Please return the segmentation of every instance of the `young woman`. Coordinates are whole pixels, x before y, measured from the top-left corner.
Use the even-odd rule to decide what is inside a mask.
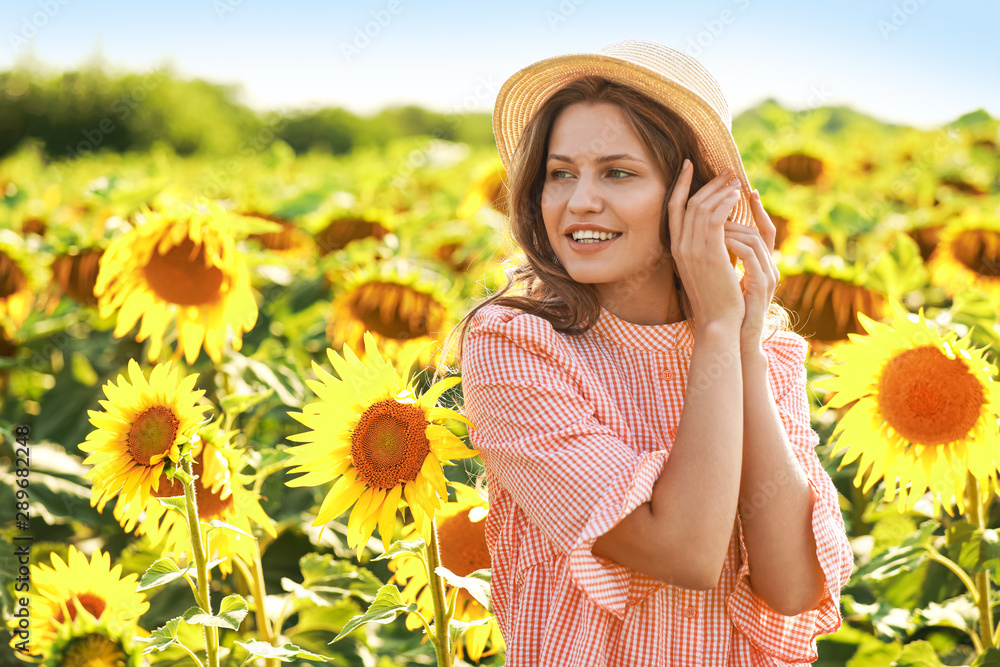
[[[771,257],[775,230],[755,191],[750,190],[730,128],[730,114],[717,83],[698,63],[676,51],[650,43],[626,42],[593,54],[556,57],[518,71],[501,89],[493,119],[498,146],[510,175],[511,225],[524,256],[505,289],[479,305],[466,317],[460,335],[465,411],[475,425],[470,437],[484,459],[491,506],[486,529],[493,570],[493,608],[507,644],[507,666],[771,665],[807,664],[817,659],[815,637],[840,627],[839,598],[854,565],[834,486],[817,458],[806,390],[805,340],[786,329],[771,301],[779,276]]]

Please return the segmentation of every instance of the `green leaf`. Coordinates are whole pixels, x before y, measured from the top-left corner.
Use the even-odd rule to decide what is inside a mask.
[[[421,538],[414,540],[398,540],[392,543],[387,551],[371,560],[377,560],[390,559],[404,553],[408,553],[423,557],[423,551],[427,543]]]
[[[996,560],[1000,559],[1000,539],[995,529],[982,529],[977,526],[965,521],[958,521],[949,526],[947,533],[947,540],[949,556],[959,564],[963,569],[972,574],[988,569],[996,568]]]
[[[245,649],[252,656],[279,660],[283,662],[290,662],[295,658],[299,658],[326,662],[329,658],[302,649],[292,643],[287,643],[280,647],[276,647],[262,641],[256,640],[250,640],[244,643],[238,640],[234,642]]]
[[[161,558],[153,563],[145,572],[140,580],[137,591],[142,591],[160,586],[183,577],[189,568],[182,570],[175,562],[168,558]]]
[[[386,624],[392,622],[400,612],[416,612],[418,608],[414,602],[408,604],[404,602],[398,589],[394,585],[386,584],[379,589],[374,600],[365,613],[354,617],[346,623],[341,631],[330,643],[336,642],[363,624],[372,623]]]
[[[147,637],[136,637],[134,641],[150,644],[143,650],[143,656],[154,651],[161,651],[176,643],[180,643],[177,634],[178,627],[182,617],[178,616],[168,621],[161,627],[154,631]]]
[[[931,643],[923,640],[918,640],[904,645],[903,649],[898,658],[892,663],[894,667],[944,667]]]
[[[252,539],[257,539],[251,534],[231,524],[218,520],[211,520],[208,524],[210,528],[223,528],[251,538]]]
[[[274,394],[274,389],[270,388],[265,391],[251,394],[241,395],[230,395],[221,400],[221,410],[229,417],[233,417],[241,414],[254,407]]]
[[[927,626],[934,626],[953,627],[968,632],[974,631],[978,618],[978,609],[969,594],[947,600],[943,605],[930,601],[926,609],[918,610],[917,614],[919,619]]]
[[[453,646],[457,644],[468,630],[475,627],[479,627],[487,625],[493,621],[492,617],[485,618],[472,621],[460,621],[454,618],[450,621],[449,632]]]
[[[184,496],[177,496],[175,497],[163,497],[157,498],[161,505],[168,509],[179,513],[185,517],[187,516],[186,505],[186,500]]]
[[[211,615],[199,607],[192,607],[186,611],[183,617],[187,623],[218,627],[224,627],[234,630],[238,629],[239,625],[246,616],[249,610],[247,603],[241,596],[233,594],[225,597],[222,601],[218,615]]]
[[[443,566],[440,566],[434,570],[440,576],[451,586],[465,589],[475,600],[492,613],[490,588],[491,578],[491,569],[480,569],[464,577],[455,574]]]
[[[929,520],[923,522],[915,533],[906,538],[899,546],[888,548],[857,569],[851,579],[880,581],[892,578],[903,573],[912,571],[923,564],[927,557],[927,547],[931,545],[934,533],[941,525],[935,520]]]
[[[334,558],[331,554],[308,553],[300,559],[300,568],[303,575],[302,587],[314,593],[339,598],[349,594],[369,602],[374,599],[382,583],[372,572],[348,561]]]
[[[972,664],[972,667],[1000,667],[1000,649],[994,648],[988,648],[981,654],[977,658]]]

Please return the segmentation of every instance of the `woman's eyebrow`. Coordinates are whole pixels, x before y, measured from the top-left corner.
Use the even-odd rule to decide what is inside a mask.
[[[628,161],[643,162],[641,158],[635,157],[626,153],[605,155],[597,158],[597,163],[600,164],[610,162],[626,160]],[[570,157],[559,154],[549,154],[547,160],[548,161],[557,161],[566,162],[572,164],[574,163]]]

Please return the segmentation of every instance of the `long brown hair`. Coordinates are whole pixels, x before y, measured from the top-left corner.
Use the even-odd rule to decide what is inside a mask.
[[[649,152],[668,186],[662,207],[660,237],[668,253],[670,248],[667,206],[684,159],[691,159],[694,169],[689,197],[716,176],[704,159],[697,135],[686,121],[673,111],[633,88],[599,77],[585,77],[567,84],[546,101],[525,125],[512,159],[509,182],[511,232],[524,255],[507,270],[507,284],[499,291],[472,308],[449,335],[444,348],[450,349],[458,333],[458,363],[471,319],[481,308],[494,303],[518,309],[545,319],[558,331],[571,335],[582,335],[598,320],[601,305],[594,285],[575,282],[558,262],[550,244],[541,214],[541,197],[546,175],[546,159],[551,130],[560,113],[572,104],[610,103],[619,107],[627,123]],[[674,262],[674,282],[683,316],[693,320],[691,305]]]

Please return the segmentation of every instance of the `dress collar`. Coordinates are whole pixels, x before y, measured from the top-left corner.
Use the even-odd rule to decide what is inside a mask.
[[[625,321],[619,318],[601,305],[599,318],[591,329],[606,341],[639,349],[654,350],[689,349],[693,346],[694,338],[693,327],[688,319],[673,323],[657,325],[640,325]]]

